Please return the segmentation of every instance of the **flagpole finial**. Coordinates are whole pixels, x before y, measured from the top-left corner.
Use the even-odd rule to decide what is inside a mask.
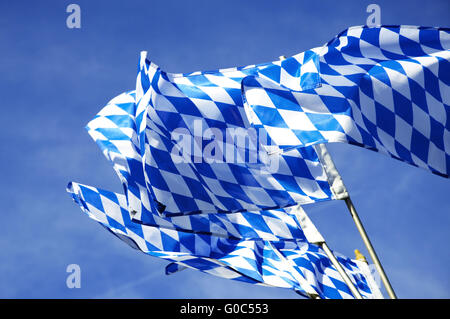
[[[356,259],[360,261],[366,262],[367,264],[367,261],[364,255],[362,255],[362,253],[357,249],[354,250],[354,251]]]
[[[282,55],[280,56],[279,57],[280,62],[281,61],[286,59],[286,56]]]

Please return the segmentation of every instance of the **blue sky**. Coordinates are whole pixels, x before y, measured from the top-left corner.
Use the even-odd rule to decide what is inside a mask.
[[[139,51],[147,50],[151,59],[168,72],[184,72],[230,67],[271,61],[282,55],[289,56],[323,44],[349,26],[366,24],[366,6],[374,1],[125,1],[73,1],[1,1],[0,6],[0,82],[2,125],[1,143],[0,222],[3,227],[0,236],[0,298],[298,298],[294,292],[284,289],[257,287],[214,277],[190,269],[168,277],[164,275],[165,262],[131,249],[84,215],[65,192],[66,183],[72,180],[118,192],[123,191],[111,166],[84,129],[87,122],[113,97],[134,87]],[[450,181],[379,154],[350,145],[332,144],[329,149],[350,193],[394,288],[400,298],[450,298],[450,254],[446,246],[450,240]],[[355,248],[367,254],[343,202],[334,201],[305,206],[306,210],[333,249],[351,257]],[[450,1],[379,1],[382,23],[448,27]],[[81,289],[66,288],[66,266],[79,263],[81,270]],[[81,6],[81,29],[68,29],[66,8],[71,2]]]

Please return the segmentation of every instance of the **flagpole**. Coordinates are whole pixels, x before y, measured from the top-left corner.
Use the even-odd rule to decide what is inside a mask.
[[[372,244],[362,223],[345,186],[343,183],[342,178],[337,170],[325,145],[326,144],[318,144],[314,146],[316,151],[321,159],[322,164],[326,171],[332,189],[337,199],[344,200],[361,237],[377,270],[389,296],[392,299],[397,299],[397,297],[384,270]]]
[[[345,271],[342,266],[334,255],[323,237],[309,218],[300,205],[293,209],[293,210],[308,242],[319,245],[324,251],[339,274],[349,288],[351,292],[356,299],[363,299],[361,295]]]
[[[388,294],[391,299],[398,299],[383,268],[381,263],[366,232],[364,227],[350,198],[351,197],[344,198],[344,200],[353,219],[366,247],[368,251],[370,256],[374,263]]]

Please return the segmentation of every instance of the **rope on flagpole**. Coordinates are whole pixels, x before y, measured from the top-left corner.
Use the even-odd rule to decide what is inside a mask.
[[[361,237],[377,270],[389,296],[392,299],[398,299],[391,285],[379,259],[363,225],[356,210],[345,186],[343,183],[342,178],[338,172],[325,145],[326,144],[318,144],[314,146],[327,173],[331,187],[337,198],[338,199],[344,200]]]

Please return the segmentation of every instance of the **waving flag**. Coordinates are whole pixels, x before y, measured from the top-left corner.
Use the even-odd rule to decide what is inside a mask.
[[[354,27],[347,29],[324,46],[284,60],[281,65],[271,66],[243,79],[242,86],[246,109],[249,120],[255,127],[264,128],[271,140],[282,150],[330,142],[343,142],[358,145],[387,154],[395,158],[445,177],[450,175],[450,29],[407,26],[383,26],[379,27]]]
[[[159,216],[155,205],[148,195],[143,174],[143,167],[140,155],[135,127],[134,112],[135,108],[134,93],[127,93],[119,96],[112,101],[88,124],[87,128],[89,133],[100,147],[105,155],[111,162],[123,185],[128,205],[131,201],[134,207],[139,204],[139,211],[143,213],[138,217],[135,210],[130,209],[134,221],[147,225],[186,231],[193,231],[200,233],[233,238],[243,238],[247,239],[260,238],[269,240],[302,238],[302,234],[294,221],[281,211],[274,210],[259,212],[246,212],[231,214],[219,214],[212,216],[196,215],[174,218]]]
[[[178,145],[170,138],[170,131],[161,124],[158,119],[147,118],[145,128],[141,134],[138,129],[141,125],[143,116],[135,102],[137,93],[129,92],[115,98],[103,108],[87,127],[89,133],[102,149],[106,157],[111,160],[124,186],[130,211],[134,212],[133,218],[147,222],[145,218],[154,219],[154,216],[142,212],[143,207],[146,212],[156,209],[165,216],[185,215],[199,213],[257,211],[289,206],[298,203],[308,203],[335,199],[337,192],[331,187],[333,178],[327,176],[317,153],[312,147],[288,152],[282,155],[275,154],[276,168],[273,172],[261,161],[250,163],[245,161],[237,162],[218,161],[210,163],[191,160],[175,162],[172,149]],[[230,120],[222,125],[243,121],[243,106],[228,105]],[[237,154],[241,150],[234,144],[224,146]],[[152,113],[152,107],[147,107],[145,113]],[[177,117],[182,116],[174,111],[170,116]],[[201,117],[185,115],[189,119]],[[157,105],[165,105],[163,101]],[[230,114],[233,109],[235,114]]]
[[[149,191],[160,205],[158,210],[165,216],[188,215],[186,214],[264,210],[293,205],[297,203],[308,203],[331,199],[335,196],[330,189],[318,157],[313,148],[308,148],[270,157],[268,164],[260,156],[266,154],[257,150],[260,144],[246,119],[241,97],[240,83],[242,78],[274,63],[247,67],[186,74],[172,74],[163,71],[153,63],[147,60],[145,51],[141,56],[136,92],[136,122],[139,132],[142,159],[145,164],[144,174]],[[184,153],[177,162],[174,158],[173,153]],[[175,139],[187,140],[185,147]],[[207,156],[210,148],[214,148],[214,155]]]
[[[159,215],[157,207],[147,191],[140,152],[140,144],[136,121],[135,92],[118,96],[102,110],[88,125],[88,131],[112,163],[124,186],[125,195],[116,194],[76,183],[70,183],[68,190],[74,199],[89,216],[100,223],[126,243],[150,255],[165,259],[172,263],[167,267],[167,273],[172,273],[182,267],[188,267],[221,277],[262,285],[290,288],[303,295],[319,294],[322,298],[351,298],[352,294],[320,248],[307,242],[295,217],[287,211],[282,209],[253,212],[242,212],[230,214],[201,214],[173,217],[163,217]],[[359,264],[344,257],[341,261],[346,268],[363,295],[368,298],[379,297],[374,286],[370,284],[372,280],[364,265]],[[135,208],[138,204],[142,213],[138,219]],[[130,210],[130,201],[134,204]]]
[[[225,278],[268,286],[289,288],[304,296],[317,294],[322,298],[353,298],[351,292],[332,265],[324,252],[316,246],[308,243],[303,235],[291,240],[268,241],[261,238],[250,240],[216,236],[193,232],[175,230],[178,226],[167,227],[169,220],[160,225],[148,226],[133,222],[127,207],[126,196],[71,182],[68,187],[69,192],[85,213],[132,247],[150,255],[171,261],[166,273],[176,271],[180,265]],[[363,264],[340,256],[341,262],[364,298],[377,298],[377,288],[372,285],[373,280]],[[295,216],[290,215],[291,220],[295,220]]]

